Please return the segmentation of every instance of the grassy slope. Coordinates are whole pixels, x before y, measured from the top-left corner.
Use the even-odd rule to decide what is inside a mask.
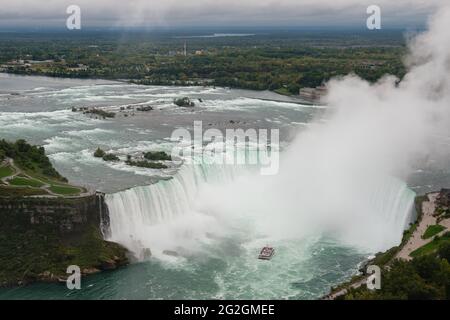
[[[14,173],[14,170],[9,166],[4,166],[0,167],[0,179],[3,178],[10,176]]]
[[[440,246],[445,243],[450,242],[450,233],[448,232],[441,237],[437,237],[432,241],[429,243],[419,248],[411,253],[410,256],[414,258],[426,255],[431,254],[437,251]]]
[[[80,194],[80,191],[81,189],[75,187],[58,185],[53,185],[48,189],[53,192],[60,195],[65,195],[67,196],[72,195],[76,195]]]
[[[34,179],[30,179],[25,177],[14,177],[13,179],[9,180],[10,185],[19,186],[27,186],[37,188],[41,187],[44,185],[43,183],[39,181]]]
[[[73,186],[68,183],[64,181],[47,176],[41,173],[29,170],[24,170],[26,174],[33,178],[51,186],[49,189],[53,192],[57,194],[64,195],[76,195],[86,191],[84,188],[80,187]]]
[[[66,178],[60,175],[55,169],[47,156],[43,147],[35,146],[29,144],[24,140],[18,140],[15,142],[9,142],[5,140],[0,140],[0,156],[14,159],[14,165],[32,179],[26,177],[16,178],[12,180],[12,184],[16,186],[26,186],[38,188],[46,184],[51,185],[55,189],[52,191],[60,195],[75,195],[86,191],[82,188],[79,188],[69,185]],[[2,174],[6,176],[12,175],[11,168],[5,167],[0,169],[0,179]],[[10,189],[7,193],[12,193],[14,189]]]
[[[445,228],[445,227],[441,225],[432,225],[431,227],[430,225],[424,233],[422,237],[424,239],[428,239],[436,235],[446,229]]]

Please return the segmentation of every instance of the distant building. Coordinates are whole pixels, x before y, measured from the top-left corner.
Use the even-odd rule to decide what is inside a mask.
[[[30,60],[16,59],[18,60],[13,60],[1,66],[1,67],[3,71],[18,68],[30,68],[34,65],[41,64],[50,64],[54,62],[54,60],[48,60],[40,61]]]
[[[48,59],[50,60],[41,60],[43,61],[37,60],[27,60],[27,63],[34,65],[37,64],[50,64],[56,62],[52,59]]]
[[[32,65],[27,62],[26,62],[23,60],[13,60],[1,66],[3,70],[9,70],[19,68],[23,68],[23,67],[27,68],[31,66]]]
[[[72,67],[68,68],[68,70],[73,71],[87,71],[89,67],[87,65],[81,64],[77,64],[77,67]]]
[[[372,70],[385,64],[383,61],[369,60],[364,60],[359,64],[359,68],[364,69],[372,69]]]
[[[299,91],[299,96],[304,99],[306,100],[315,101],[319,100],[324,96],[326,95],[328,91],[326,87],[324,86],[318,86],[320,87],[312,88],[301,88]]]

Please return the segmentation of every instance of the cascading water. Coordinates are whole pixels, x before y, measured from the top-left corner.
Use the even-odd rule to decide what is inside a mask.
[[[254,202],[242,204],[242,212],[238,212],[245,196],[237,189],[236,179],[249,172],[249,168],[239,168],[229,165],[186,164],[182,166],[177,174],[171,180],[162,180],[153,185],[134,188],[105,196],[109,211],[111,235],[110,240],[123,244],[133,252],[140,259],[145,259],[145,250],[151,249],[153,255],[162,257],[165,250],[181,252],[185,248],[193,248],[201,242],[209,242],[211,234],[220,233],[216,207],[228,212],[221,216],[227,216],[231,219],[248,214]],[[387,178],[366,186],[368,189],[357,193],[349,201],[357,203],[353,213],[347,216],[336,214],[330,219],[329,215],[319,220],[310,220],[309,216],[298,221],[287,214],[283,217],[283,211],[272,215],[271,219],[284,220],[285,226],[302,221],[298,224],[320,224],[324,225],[322,232],[333,231],[337,238],[350,245],[362,246],[371,250],[384,250],[399,243],[404,229],[411,222],[415,193],[408,188],[404,182],[394,178]],[[313,209],[310,202],[303,214],[310,215],[332,209],[324,208],[322,202]],[[209,197],[211,191],[224,202],[205,206],[202,200]],[[258,221],[259,216],[250,214],[248,218]],[[226,207],[230,202],[234,203],[232,207]],[[257,196],[259,203],[264,202]],[[257,210],[260,215],[263,210]],[[273,235],[266,234],[269,238]],[[270,198],[266,201],[274,201]]]
[[[239,167],[228,165],[184,164],[171,180],[162,180],[153,185],[137,187],[113,194],[107,195],[105,199],[109,209],[111,234],[110,240],[123,244],[133,252],[138,258],[143,259],[144,251],[150,248],[153,254],[159,255],[165,250],[176,250],[181,245],[185,245],[194,238],[204,236],[212,217],[196,210],[195,201],[202,187],[212,184],[221,184],[233,181],[239,171]]]
[[[369,189],[365,190],[355,197],[359,197],[356,212],[348,222],[349,228],[339,233],[341,239],[349,244],[366,248],[373,252],[383,251],[397,245],[401,242],[403,232],[414,219],[414,202],[416,195],[404,182],[396,178],[390,177],[377,179],[375,182],[369,184]]]
[[[376,190],[372,199],[373,209],[377,212],[382,214],[382,218],[385,222],[387,227],[383,237],[384,247],[388,248],[389,247],[398,244],[402,237],[402,233],[415,218],[414,215],[414,203],[416,195],[404,182],[394,178],[390,178]]]

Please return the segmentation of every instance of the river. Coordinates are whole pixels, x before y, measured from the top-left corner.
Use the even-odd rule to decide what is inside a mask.
[[[354,240],[337,236],[350,230],[348,226],[335,232],[307,232],[309,220],[302,220],[295,235],[280,236],[284,230],[279,221],[289,219],[282,212],[302,212],[302,202],[296,210],[271,203],[271,212],[284,211],[267,219],[248,209],[265,206],[264,199],[239,205],[236,182],[244,186],[251,170],[230,166],[198,165],[188,166],[176,161],[163,170],[135,168],[122,163],[109,163],[92,156],[97,147],[124,157],[152,150],[170,151],[176,143],[169,138],[177,127],[192,130],[194,121],[202,121],[204,127],[222,130],[231,128],[254,129],[280,129],[280,150],[288,148],[294,138],[309,127],[312,121],[321,121],[327,108],[303,104],[297,100],[272,93],[207,87],[177,87],[141,86],[112,81],[61,79],[0,74],[0,137],[10,140],[21,138],[43,146],[56,168],[74,184],[105,192],[111,215],[112,234],[110,239],[126,245],[138,258],[141,248],[150,248],[153,254],[150,259],[142,259],[125,268],[88,277],[82,281],[82,290],[70,291],[58,284],[35,284],[22,288],[0,289],[0,299],[315,299],[327,293],[331,287],[351,277],[358,270],[358,265],[375,251],[370,247],[356,244]],[[411,219],[411,207],[415,193],[421,193],[450,185],[450,165],[418,167],[405,184],[395,178],[384,183],[371,201],[379,228],[385,232],[384,242],[375,247],[385,249],[401,240],[401,232]],[[118,113],[115,119],[101,119],[78,112],[72,112],[71,107],[104,106]],[[276,257],[270,262],[257,260],[258,250],[267,243],[276,247]],[[189,96],[197,105],[193,108],[179,108],[172,103],[174,98]],[[155,109],[149,112],[126,112],[128,105],[151,105]],[[304,214],[313,209],[305,203]],[[167,250],[177,253],[168,256]]]

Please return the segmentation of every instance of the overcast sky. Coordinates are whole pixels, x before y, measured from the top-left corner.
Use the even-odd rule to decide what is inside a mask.
[[[364,27],[367,19],[366,8],[372,4],[380,5],[382,12],[383,27],[412,27],[424,25],[426,18],[441,3],[446,3],[450,0],[0,0],[0,29],[19,27],[33,28],[52,27],[64,27],[67,16],[66,9],[69,5],[76,4],[81,8],[82,16],[82,27],[113,27],[132,26],[155,27],[199,26],[259,26],[359,26]]]

